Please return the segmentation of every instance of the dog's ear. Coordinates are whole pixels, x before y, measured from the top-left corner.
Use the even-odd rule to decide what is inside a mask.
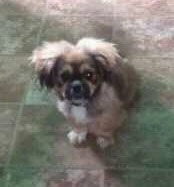
[[[99,68],[103,70],[104,79],[105,81],[113,86],[117,92],[118,95],[121,99],[125,97],[127,88],[127,73],[128,73],[124,59],[120,56],[118,51],[115,45],[111,43],[102,40],[90,38],[84,38],[77,43],[77,47],[81,48],[91,56],[95,60],[98,65]]]
[[[40,82],[41,87],[45,87],[44,86],[48,88],[48,89],[52,89],[54,87],[56,80],[57,75],[57,71],[55,70],[57,70],[60,63],[60,59],[59,58],[55,60],[54,61],[53,65],[48,71],[47,67],[43,67],[38,73],[38,78]]]
[[[91,56],[98,65],[98,69],[102,69],[101,70],[103,73],[104,79],[108,82],[112,82],[113,76],[115,76],[116,78],[117,74],[119,78],[118,81],[118,85],[122,85],[122,78],[120,77],[121,75],[116,71],[115,70],[120,68],[123,61],[122,57],[120,56],[115,44],[107,42],[106,41],[92,38],[83,38],[77,43],[77,47],[82,49]]]
[[[96,57],[105,68],[109,69],[114,67],[118,64],[119,64],[122,59],[120,55],[119,54],[118,49],[117,49],[115,44],[107,42],[103,40],[91,38],[83,38],[78,42],[76,46],[79,48],[83,49],[84,51],[93,55],[96,56]]]
[[[73,45],[65,41],[61,41],[59,42],[46,42],[42,45],[36,48],[33,52],[31,58],[30,56],[31,64],[35,66],[34,67],[39,77],[40,83],[42,87],[45,86],[50,89],[54,87],[54,81],[55,73],[57,73],[53,70],[57,69],[59,64],[62,60],[61,60],[65,53],[69,52],[73,47]]]

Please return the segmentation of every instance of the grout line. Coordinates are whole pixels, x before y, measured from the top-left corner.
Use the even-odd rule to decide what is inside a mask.
[[[75,17],[88,16],[93,17],[95,15],[97,17],[99,17],[108,16],[108,17],[113,15],[116,16],[125,18],[137,18],[137,16],[142,15],[140,16],[145,15],[143,12],[139,14],[139,13],[132,15],[134,14],[129,14],[129,17],[126,14],[126,17],[124,16],[123,15],[124,12],[119,12],[119,8],[116,3],[114,3],[113,8],[113,13],[104,13],[106,14],[100,13],[82,13],[74,13],[70,14],[69,11],[67,16],[67,12],[63,11],[51,13],[52,12],[45,12],[48,10],[50,10],[48,6],[48,1],[45,2],[46,9],[43,14],[45,14],[45,13],[49,16],[60,16]],[[6,12],[8,13],[4,13],[4,15],[9,16],[26,16],[31,17],[35,16],[36,17],[42,15],[39,13],[32,13],[28,12],[24,13],[10,13]],[[174,16],[172,15],[167,15],[161,14],[157,16],[161,18],[163,18],[174,19]],[[151,16],[156,18],[156,14],[151,14]],[[174,13],[174,11],[170,12],[173,13]],[[116,1],[118,0],[114,0]],[[165,13],[167,13],[166,11]]]
[[[18,52],[13,54],[9,53],[5,54],[4,53],[0,53],[0,58],[4,57],[2,58],[8,57],[12,57],[16,56],[18,58],[22,58],[27,57],[32,53],[30,52],[23,52],[25,53],[21,52]]]
[[[37,107],[35,106],[42,107],[46,106],[49,107],[55,107],[55,104],[53,103],[45,103],[33,104],[35,103],[31,104],[28,104],[24,103],[25,108],[26,107]],[[19,103],[20,104],[13,103],[15,104],[11,103],[0,103],[0,106],[7,105],[16,106],[14,105],[19,106],[20,109],[21,105],[23,105],[21,102],[21,104]],[[136,109],[140,109],[144,107],[143,103],[141,106],[133,107]],[[157,106],[152,107],[154,106],[150,107],[156,109],[157,108],[161,108]],[[174,85],[169,85],[169,90],[171,87],[172,86]],[[1,122],[0,124],[2,124]],[[165,83],[165,80],[164,81]]]
[[[36,48],[38,46],[41,38],[42,32],[45,24],[47,13],[46,15],[46,11],[45,11],[42,17],[39,31],[38,32],[36,40]],[[45,3],[45,8],[47,8],[47,0]]]
[[[117,3],[114,3],[113,10],[113,14],[112,27],[111,40],[112,42],[115,37],[116,39],[115,33],[116,35],[116,28],[115,24],[117,16],[115,16],[115,10],[116,12],[115,8],[116,9],[115,7]]]
[[[167,56],[163,55],[149,55],[149,54],[142,56],[144,55],[136,55],[136,57],[130,54],[131,55],[127,55],[126,58],[131,59],[169,59],[173,60],[174,58],[174,56],[172,55],[168,56],[167,54]],[[23,58],[27,57],[31,55],[31,52],[26,53],[22,53],[23,52],[19,53],[11,54],[9,53],[5,54],[1,53],[3,54],[0,53],[0,58],[6,58],[10,57],[11,58],[15,56],[15,57],[19,58]],[[37,45],[39,44],[39,40],[38,43],[35,44]],[[44,26],[44,23],[43,24]],[[41,31],[40,32],[41,34]],[[40,41],[40,38],[39,39]]]
[[[20,106],[21,104],[21,102],[0,102],[0,105],[15,105]]]
[[[101,13],[95,14],[97,13],[74,13],[70,14],[68,11],[68,13],[64,12],[59,12],[55,13],[47,12],[47,15],[50,17],[63,17],[61,16],[70,17],[88,17],[93,18],[94,16],[97,17],[110,17],[115,16],[120,18],[129,19],[133,18],[137,19],[137,16],[141,15],[139,14],[126,16],[124,17],[122,12],[114,13],[103,14]],[[162,15],[163,14],[159,15],[159,18],[173,19],[172,20],[174,19],[174,16]],[[155,13],[154,16],[152,13],[152,18],[156,18],[156,17]],[[141,16],[143,15],[142,13]]]
[[[101,176],[100,174],[101,177],[99,181],[99,187],[105,187],[105,169],[101,169],[100,173],[101,171]]]
[[[11,125],[15,126],[15,123],[14,122],[10,122],[8,123],[0,123],[0,128],[4,128],[4,129],[7,128],[8,130],[8,127],[6,126]],[[5,127],[3,127],[3,126],[4,126]]]
[[[93,170],[97,170],[102,172],[104,170],[127,171],[145,171],[164,172],[168,171],[169,172],[174,172],[174,168],[167,168],[153,167],[137,166],[138,167],[134,166],[122,166],[114,167],[110,166],[98,167],[92,168],[94,167],[77,167],[63,166],[61,167],[58,165],[55,166],[47,165],[42,166],[42,165],[35,167],[36,166],[22,165],[22,167],[29,168],[45,169],[45,168],[49,169],[53,169],[53,170],[57,169],[65,171],[63,170],[84,170],[88,171]],[[11,165],[10,167],[12,168],[17,166],[21,167],[21,165],[17,164],[19,165]]]

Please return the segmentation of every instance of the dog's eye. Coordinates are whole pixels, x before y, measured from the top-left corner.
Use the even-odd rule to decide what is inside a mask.
[[[71,73],[68,71],[63,72],[60,76],[61,78],[64,82],[65,82],[71,79]]]
[[[93,78],[93,74],[94,76],[93,72],[90,72],[88,71],[84,73],[84,77],[89,80],[92,80]]]

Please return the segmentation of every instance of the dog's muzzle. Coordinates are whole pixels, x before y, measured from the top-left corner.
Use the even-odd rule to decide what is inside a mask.
[[[70,89],[72,90],[70,90],[72,98],[73,99],[82,99],[83,97],[83,91],[84,93],[82,83],[79,81],[73,81],[73,82]]]
[[[78,105],[83,105],[88,98],[89,96],[89,90],[87,86],[85,84],[78,80],[74,80],[73,82],[69,84],[66,94],[68,99],[69,100],[73,103],[71,104]]]

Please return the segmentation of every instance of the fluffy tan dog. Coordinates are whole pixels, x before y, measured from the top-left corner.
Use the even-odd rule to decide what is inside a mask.
[[[73,128],[71,132],[68,133],[68,138],[72,144],[80,144],[86,140],[88,132],[95,135],[97,143],[100,147],[104,148],[113,143],[113,132],[123,124],[127,116],[127,109],[131,107],[134,102],[136,97],[138,80],[134,68],[123,60],[114,44],[97,39],[91,38],[83,38],[75,45],[72,44],[65,41],[53,42],[47,42],[33,51],[32,57],[32,61],[38,74],[41,85],[54,90],[57,96],[57,107],[71,123]]]

